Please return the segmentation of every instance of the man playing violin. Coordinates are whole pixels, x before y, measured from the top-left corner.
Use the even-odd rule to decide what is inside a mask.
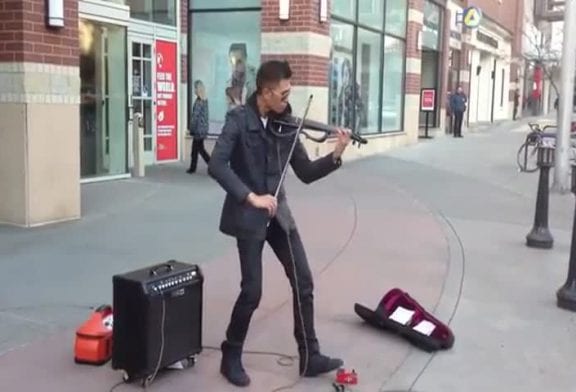
[[[289,118],[292,110],[288,102],[291,89],[292,72],[288,63],[279,61],[269,61],[261,65],[257,73],[257,91],[249,97],[246,104],[232,109],[227,113],[225,123],[213,150],[208,172],[226,192],[220,222],[220,231],[236,238],[241,270],[241,290],[233,309],[222,347],[221,373],[231,383],[238,386],[250,385],[250,379],[242,365],[241,356],[251,318],[260,303],[262,288],[262,254],[264,243],[268,243],[283,266],[293,289],[294,334],[298,347],[300,376],[313,377],[337,369],[343,365],[342,360],[321,355],[314,325],[313,292],[313,279],[304,248],[282,186],[275,196],[295,135],[277,136],[283,130],[273,121]],[[339,127],[333,152],[314,161],[310,160],[301,141],[297,140],[290,163],[298,179],[308,184],[327,176],[342,165],[341,157],[350,142],[350,131]]]

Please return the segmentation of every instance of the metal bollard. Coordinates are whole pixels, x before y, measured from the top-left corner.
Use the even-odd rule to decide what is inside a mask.
[[[143,129],[140,125],[140,121],[142,117],[142,113],[135,113],[133,121],[133,155],[134,163],[132,167],[132,177],[144,177],[145,175],[143,135]]]
[[[553,247],[553,238],[549,230],[548,225],[549,188],[549,172],[554,163],[554,148],[550,147],[542,146],[538,150],[538,164],[540,171],[534,225],[531,231],[526,237],[526,246],[531,247],[545,249],[549,249]]]
[[[576,311],[576,208],[575,208],[573,224],[570,256],[569,263],[568,276],[565,284],[557,292],[557,306],[560,308],[573,311]],[[572,179],[571,190],[576,196],[576,165],[572,165]]]

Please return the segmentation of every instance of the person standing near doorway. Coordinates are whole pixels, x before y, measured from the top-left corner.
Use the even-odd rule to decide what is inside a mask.
[[[462,138],[462,131],[463,115],[466,110],[467,98],[463,91],[462,87],[460,85],[457,89],[456,93],[452,94],[450,98],[450,109],[454,116],[453,136]]]
[[[198,155],[200,154],[205,162],[209,164],[210,157],[204,146],[204,141],[208,133],[209,123],[209,118],[208,101],[206,95],[204,86],[202,81],[196,80],[194,84],[196,99],[193,106],[190,123],[190,133],[193,138],[191,153],[191,159],[190,166],[186,173],[192,174],[195,173],[197,167]]]

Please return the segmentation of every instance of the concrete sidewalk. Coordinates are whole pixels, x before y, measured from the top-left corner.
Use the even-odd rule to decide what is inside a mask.
[[[323,351],[344,357],[347,368],[356,368],[361,380],[355,391],[476,392],[575,392],[573,363],[576,358],[576,314],[556,308],[554,295],[566,278],[575,201],[573,195],[550,195],[550,227],[556,241],[552,250],[535,250],[524,246],[525,237],[532,227],[538,175],[517,172],[516,153],[527,131],[519,121],[465,134],[463,139],[437,138],[379,156],[347,164],[328,179],[307,187],[289,177],[288,192],[316,279],[317,325]],[[112,275],[173,258],[200,264],[206,276],[204,345],[219,345],[239,285],[238,266],[233,241],[216,232],[222,193],[207,176],[188,176],[180,166],[167,166],[151,169],[147,178],[83,186],[84,220],[29,231],[0,226],[0,353],[0,391],[107,391],[122,377],[107,365],[98,368],[74,365],[72,358],[73,330],[90,314],[86,306],[110,302]],[[453,328],[457,340],[451,350],[430,355],[418,350],[396,337],[367,327],[352,311],[355,301],[373,308],[385,292],[394,287],[402,287]],[[264,297],[249,334],[247,349],[294,354],[290,293],[281,268],[267,249],[265,257]],[[195,368],[163,375],[149,388],[155,391],[235,391],[218,374],[219,353],[206,349]],[[276,357],[246,354],[245,361],[253,380],[251,391],[269,391],[296,381],[297,368],[278,366]],[[333,374],[316,379],[302,379],[291,391],[330,391]],[[115,391],[141,390],[138,385],[121,385]]]
[[[84,217],[81,221],[28,230],[0,227],[0,259],[4,272],[0,277],[0,350],[0,391],[106,391],[122,378],[109,368],[74,365],[72,351],[75,329],[89,314],[88,306],[111,302],[111,276],[170,259],[200,264],[205,275],[204,345],[218,346],[222,339],[230,311],[239,289],[239,267],[233,241],[216,231],[223,193],[212,180],[203,175],[189,176],[181,165],[152,168],[145,179],[93,184],[83,186]],[[374,308],[386,291],[394,287],[402,287],[441,317],[451,317],[457,297],[461,256],[450,228],[416,199],[390,185],[378,173],[351,163],[330,177],[308,187],[289,177],[287,188],[292,209],[298,222],[315,278],[316,324],[323,352],[344,357],[347,367],[357,369],[361,378],[360,391],[377,391],[391,377],[413,349],[405,341],[366,326],[353,311],[355,302]],[[250,329],[246,349],[295,355],[295,343],[292,336],[292,307],[289,287],[283,271],[271,252],[266,248],[264,264],[264,296]],[[235,391],[218,373],[220,354],[206,349],[194,368],[159,376],[150,388],[156,391]],[[245,364],[253,380],[250,390],[265,391],[291,384],[297,379],[297,363],[291,367],[278,366],[275,356],[245,355]],[[324,391],[331,390],[332,374],[321,378],[301,380],[292,391]],[[116,391],[138,390],[140,385],[122,385]]]

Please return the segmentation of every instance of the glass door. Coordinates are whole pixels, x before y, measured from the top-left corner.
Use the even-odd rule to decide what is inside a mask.
[[[152,77],[154,71],[153,52],[154,45],[152,40],[148,40],[137,38],[130,38],[129,43],[131,57],[128,64],[129,68],[128,72],[131,76],[129,82],[129,90],[131,93],[131,101],[130,103],[133,115],[130,122],[133,127],[133,121],[137,118],[136,114],[140,114],[139,119],[139,125],[142,129],[143,136],[144,156],[144,164],[149,165],[155,163],[156,137],[154,116],[155,110]]]
[[[79,20],[81,93],[81,124],[80,128],[81,136],[81,177],[86,178],[118,175],[127,173],[127,137],[125,125],[126,117],[126,75],[125,71],[126,55],[126,31],[124,27],[85,20]]]

